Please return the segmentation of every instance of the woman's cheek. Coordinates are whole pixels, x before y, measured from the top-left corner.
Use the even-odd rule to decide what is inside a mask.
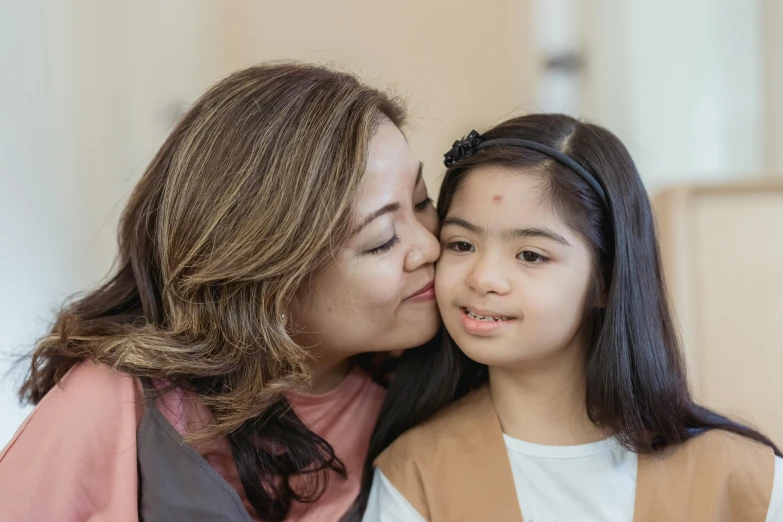
[[[350,278],[351,295],[347,298],[356,306],[360,306],[366,309],[381,309],[395,305],[407,296],[403,296],[403,275],[401,267],[395,263],[381,262],[377,259],[369,266],[359,266]]]
[[[378,274],[370,286],[374,302],[381,306],[394,306],[406,297],[401,270],[393,271],[391,269],[387,272]],[[416,292],[413,289],[411,293]]]

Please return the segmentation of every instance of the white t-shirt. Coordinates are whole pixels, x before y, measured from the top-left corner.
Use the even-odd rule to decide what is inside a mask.
[[[594,443],[575,446],[549,446],[529,443],[504,435],[517,494],[525,522],[629,522],[633,520],[638,459],[636,454],[625,449],[613,438]],[[425,522],[423,518],[377,468],[363,522]],[[783,522],[783,459],[776,457],[773,487],[766,522]]]

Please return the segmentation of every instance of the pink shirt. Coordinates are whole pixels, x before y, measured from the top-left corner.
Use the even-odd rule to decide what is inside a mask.
[[[83,363],[73,368],[63,379],[61,386],[53,388],[32,412],[0,455],[0,518],[4,522],[51,520],[64,521],[102,521],[121,522],[138,520],[138,496],[136,448],[136,431],[144,410],[141,383],[138,379],[92,363]],[[337,388],[323,395],[290,394],[289,398],[297,414],[308,427],[329,442],[347,467],[348,479],[332,476],[326,493],[315,503],[295,505],[287,519],[324,522],[338,520],[350,506],[359,490],[362,468],[372,430],[386,392],[357,367]],[[158,401],[158,408],[172,425],[183,435],[194,431],[212,419],[209,410],[180,390],[175,390]],[[227,439],[220,439],[198,451],[238,493],[250,515],[257,519],[239,480]]]

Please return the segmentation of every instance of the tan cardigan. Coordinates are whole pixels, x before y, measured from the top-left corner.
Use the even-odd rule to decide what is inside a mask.
[[[375,464],[419,513],[430,522],[490,521],[515,522],[523,521],[501,428],[487,387],[483,387],[457,402],[429,421],[407,432],[378,457]],[[774,454],[770,448],[743,437],[722,431],[710,431],[671,450],[655,456],[639,455],[634,522],[715,521],[764,522],[770,501],[774,471]]]

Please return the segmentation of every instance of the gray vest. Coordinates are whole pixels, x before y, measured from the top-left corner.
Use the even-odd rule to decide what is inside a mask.
[[[137,433],[137,453],[139,473],[139,520],[145,522],[253,522],[235,489],[191,446],[185,443],[181,436],[160,412],[154,400],[147,399],[144,414]],[[141,379],[145,389],[151,389],[148,381]]]

